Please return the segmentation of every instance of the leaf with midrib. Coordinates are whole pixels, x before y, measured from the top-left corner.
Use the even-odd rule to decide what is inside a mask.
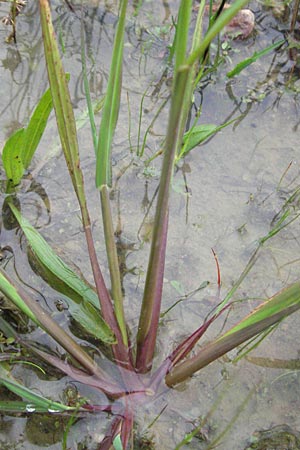
[[[111,186],[111,148],[119,113],[121,88],[122,84],[122,72],[123,50],[124,33],[125,27],[126,12],[128,0],[122,0],[120,3],[120,14],[117,26],[112,56],[111,66],[104,103],[98,141],[98,148],[96,158],[96,187],[98,188],[104,185]]]
[[[192,150],[192,149],[201,144],[209,138],[229,125],[233,123],[237,119],[233,119],[220,125],[208,124],[203,124],[197,125],[192,128],[183,135],[183,145],[179,155],[177,159],[180,159]]]
[[[2,384],[8,389],[12,392],[21,397],[26,399],[29,404],[34,408],[36,407],[41,408],[49,412],[49,410],[61,411],[72,410],[72,408],[61,403],[56,402],[48,399],[40,395],[28,388],[22,385],[12,378],[8,370],[5,370],[2,364],[0,364],[0,384]]]
[[[260,324],[274,317],[278,317],[278,321],[282,318],[289,314],[291,310],[300,308],[300,282],[297,282],[292,285],[284,289],[262,304],[255,309],[246,317],[240,322],[221,337],[220,340],[228,336],[233,335],[237,332],[250,329],[255,327],[259,328]]]
[[[3,166],[5,170],[7,179],[12,182],[14,186],[19,184],[24,172],[24,166],[22,162],[22,156],[24,140],[25,131],[24,127],[14,132],[5,143],[2,153]]]
[[[9,137],[4,146],[2,154],[2,159],[7,178],[15,186],[19,184],[24,173],[24,170],[28,168],[31,162],[33,156],[37,148],[44,131],[47,124],[48,118],[52,108],[52,99],[50,89],[48,89],[43,95],[39,101],[30,119],[28,126],[17,130]]]
[[[25,130],[24,139],[23,143],[24,143],[22,154],[22,161],[25,169],[27,169],[30,164],[35,151],[37,148],[44,131],[47,124],[48,119],[53,106],[52,102],[52,98],[50,89],[48,89],[43,95],[39,101],[31,117],[28,125]]]
[[[226,77],[231,78],[238,74],[247,67],[258,60],[260,58],[268,53],[273,50],[281,46],[285,43],[285,39],[278,41],[264,49],[258,52],[254,52],[254,53],[251,57],[247,58],[236,65],[231,71],[227,72]]]
[[[15,206],[9,203],[11,209],[22,229],[28,241],[31,248],[41,265],[51,274],[59,280],[59,291],[63,293],[63,286],[65,286],[65,294],[69,309],[70,314],[90,333],[104,342],[111,344],[115,343],[115,337],[112,331],[102,318],[99,308],[99,303],[97,295],[89,285],[85,282],[58,256],[35,228],[22,216]],[[73,290],[78,295],[69,298]]]

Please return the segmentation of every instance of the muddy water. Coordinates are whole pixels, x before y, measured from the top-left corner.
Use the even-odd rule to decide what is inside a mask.
[[[282,17],[274,17],[274,11],[253,3],[251,7],[256,17],[256,32],[246,41],[229,41],[230,48],[223,46],[222,62],[218,72],[207,76],[195,94],[195,106],[202,109],[201,122],[219,124],[234,117],[241,118],[234,124],[225,129],[204,145],[192,151],[179,166],[174,177],[171,205],[170,227],[165,280],[163,310],[167,310],[183,295],[193,291],[208,280],[208,286],[177,305],[164,317],[160,333],[156,364],[172,349],[173,345],[195,328],[219,301],[216,270],[211,248],[217,253],[221,268],[222,284],[221,297],[225,295],[239,275],[257,246],[258,239],[268,233],[271,223],[299,184],[299,82],[296,69],[294,79],[288,84],[292,65],[287,51],[272,53],[251,66],[234,79],[228,80],[225,75],[236,63],[281,38],[289,25]],[[299,315],[295,314],[283,323],[245,359],[233,364],[237,351],[208,367],[184,385],[167,393],[139,414],[139,432],[146,432],[157,444],[157,448],[174,449],[184,436],[203,420],[202,429],[186,448],[206,449],[218,444],[222,450],[244,449],[253,431],[284,424],[299,430],[299,370],[288,360],[297,360]],[[123,94],[113,158],[114,189],[113,206],[116,227],[121,231],[119,248],[125,270],[123,282],[128,323],[135,333],[149,249],[149,240],[154,211],[148,210],[157,189],[160,157],[145,167],[145,161],[159,150],[166,127],[168,105],[163,108],[158,120],[151,124],[153,118],[169,94],[170,79],[162,77],[172,36],[171,16],[176,14],[176,3],[145,2],[135,19],[129,19],[126,34]],[[92,281],[77,207],[66,172],[52,117],[31,168],[36,184],[26,179],[18,191],[22,211],[64,257],[77,265],[88,279]],[[18,45],[4,44],[0,47],[1,67],[0,138],[1,146],[10,132],[26,122],[38,98],[47,86],[36,2],[31,2],[18,22]],[[105,261],[98,197],[94,190],[94,156],[86,114],[80,63],[80,12],[72,13],[59,2],[52,2],[57,32],[64,47],[64,65],[71,74],[70,87],[78,124],[82,163],[98,252],[101,260]],[[238,301],[228,316],[226,326],[234,323],[260,301],[297,279],[299,272],[299,223],[295,222],[266,244],[254,267],[235,296]],[[85,6],[84,18],[90,85],[93,99],[99,99],[105,92],[118,2],[97,1]],[[60,418],[50,424],[42,420],[8,417],[1,418],[0,439],[2,448],[61,448]],[[1,248],[8,247],[14,252],[18,277],[35,288],[37,298],[53,311],[62,324],[67,319],[54,307],[60,297],[34,274],[28,262],[23,239],[2,219]],[[96,448],[108,422],[105,416],[82,419],[69,430],[69,448]],[[46,396],[59,399],[71,380],[53,375],[52,381],[43,379],[29,367],[17,366],[13,374]],[[144,135],[150,125],[143,157],[136,157],[137,148],[141,151]],[[222,329],[222,320],[206,336],[207,341]],[[49,346],[49,341],[34,330],[30,336]],[[15,270],[11,259],[4,261],[12,274]],[[77,386],[84,396],[95,395],[81,386]],[[3,43],[8,30],[1,26],[0,38]],[[162,410],[164,411],[152,427],[148,427]],[[141,108],[142,112],[140,138],[138,128]],[[294,212],[300,206],[294,201]]]

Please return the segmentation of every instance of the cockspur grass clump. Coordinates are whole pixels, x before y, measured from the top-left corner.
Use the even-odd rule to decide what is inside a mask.
[[[162,152],[163,157],[148,266],[136,336],[129,334],[124,308],[122,285],[110,200],[112,184],[111,154],[114,135],[118,119],[122,81],[123,47],[127,5],[127,0],[121,0],[109,76],[99,132],[97,133],[86,74],[84,50],[82,54],[85,88],[95,152],[95,189],[99,190],[110,283],[109,287],[103,277],[95,247],[80,161],[75,119],[68,87],[68,77],[64,71],[53,27],[48,0],[39,0],[44,49],[50,87],[40,100],[27,126],[14,133],[5,144],[2,157],[8,181],[6,204],[25,235],[32,253],[49,278],[67,300],[69,315],[102,344],[101,350],[112,363],[99,364],[53,318],[19,283],[1,269],[0,276],[0,289],[33,323],[54,339],[69,357],[63,358],[46,351],[19,335],[4,318],[0,316],[0,327],[7,342],[12,339],[28,352],[56,368],[76,381],[104,394],[109,401],[100,405],[91,399],[81,398],[74,402],[53,401],[24,386],[12,377],[9,361],[11,355],[4,356],[1,365],[0,381],[7,388],[22,397],[23,401],[11,401],[1,407],[5,411],[57,413],[73,417],[71,421],[87,413],[109,412],[113,415],[111,425],[99,448],[127,449],[132,447],[135,415],[139,407],[155,399],[164,388],[174,386],[186,380],[208,364],[277,323],[300,307],[300,282],[296,282],[263,303],[237,324],[198,350],[195,346],[208,328],[229,306],[233,295],[254,264],[258,251],[264,243],[297,217],[290,218],[287,209],[268,234],[260,240],[257,249],[239,278],[230,291],[205,320],[171,352],[157,368],[153,369],[153,365],[161,308],[168,226],[170,188],[175,164],[192,148],[219,129],[193,124],[187,132],[186,127],[195,86],[203,75],[209,55],[209,45],[245,4],[247,0],[236,0],[230,7],[211,15],[209,27],[203,36],[202,20],[205,9],[201,2],[191,42],[189,38],[192,6],[192,0],[182,0],[179,7],[174,42],[171,48],[173,75],[168,123]],[[95,290],[59,257],[40,234],[20,213],[14,191],[31,162],[53,107],[55,112],[58,131],[68,170],[79,205],[95,286]]]

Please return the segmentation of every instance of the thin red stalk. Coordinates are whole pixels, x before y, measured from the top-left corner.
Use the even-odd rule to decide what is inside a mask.
[[[220,292],[221,284],[221,275],[220,268],[217,255],[214,250],[215,249],[211,248],[215,261],[217,270],[217,279],[218,289]]]
[[[88,249],[90,259],[95,283],[97,291],[104,320],[106,321],[113,331],[117,339],[117,344],[112,345],[113,352],[118,363],[127,368],[133,370],[132,362],[129,350],[124,344],[121,332],[118,324],[115,315],[111,299],[105,284],[96,254],[89,218],[84,220],[84,228]]]
[[[118,434],[120,433],[123,419],[123,417],[119,416],[121,417],[116,417],[113,421],[108,432],[105,437],[100,444],[98,448],[98,450],[112,450],[113,448],[113,441]]]
[[[114,412],[115,414],[115,409],[114,405],[96,405],[84,404],[80,407],[88,412],[93,413],[106,412],[111,414]]]
[[[175,365],[180,361],[184,359],[191,351],[198,342],[203,335],[211,324],[216,320],[223,311],[229,307],[228,305],[218,313],[214,315],[209,319],[204,322],[201,326],[173,350],[173,351],[165,360],[151,378],[149,386],[154,392],[157,391],[159,385],[168,372],[170,372]]]
[[[75,380],[88,386],[93,387],[100,390],[111,398],[121,398],[124,394],[122,387],[117,384],[112,378],[108,379],[108,374],[103,373],[103,376],[100,377],[98,373],[97,376],[88,374],[82,370],[77,368],[55,356],[38,349],[25,342],[20,342],[27,347],[33,352],[55,367],[74,379]]]
[[[211,324],[211,323],[218,317],[214,315],[211,319],[208,320],[191,335],[186,339],[173,351],[169,357],[172,363],[172,366],[175,366],[179,361],[184,359],[191,351],[206,331]]]
[[[98,261],[96,253],[90,224],[90,219],[84,221],[84,229],[87,243],[88,251],[91,263],[94,279],[100,303],[102,313],[104,319],[112,329],[116,335],[117,338],[119,328],[116,321],[111,300],[106,286],[104,280]]]
[[[128,445],[132,436],[133,431],[134,419],[134,414],[131,407],[130,403],[126,402],[126,407],[124,413],[122,425],[121,430],[121,440],[123,448],[124,449],[128,448]]]

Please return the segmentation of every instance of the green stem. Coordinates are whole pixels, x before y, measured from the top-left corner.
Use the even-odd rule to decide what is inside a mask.
[[[121,285],[121,279],[118,259],[113,226],[111,210],[109,198],[109,194],[107,185],[102,185],[100,191],[103,222],[105,239],[106,249],[109,267],[111,282],[111,288],[115,314],[121,333],[123,342],[125,346],[128,346],[128,341],[123,302],[123,297]]]
[[[127,345],[123,341],[122,334],[117,320],[115,314],[110,296],[105,284],[98,261],[94,245],[91,229],[90,220],[86,209],[85,211],[82,211],[83,223],[92,269],[95,283],[100,303],[102,313],[104,319],[113,331],[117,339],[117,344],[113,344],[112,347],[114,354],[118,362],[127,368],[132,370],[132,365],[131,363]]]
[[[174,73],[177,73],[181,65],[183,65],[185,61],[187,52],[188,36],[187,30],[189,30],[190,23],[190,19],[192,7],[192,0],[182,0],[179,9],[178,14],[178,18],[176,27],[175,46],[175,56]]]
[[[183,135],[186,125],[188,116],[191,106],[193,93],[195,85],[195,81],[197,68],[199,64],[197,59],[193,64],[189,73],[187,83],[185,96],[186,98],[183,104],[180,121],[179,130],[179,135]],[[200,2],[196,25],[193,37],[192,47],[191,51],[193,52],[197,47],[199,42],[201,42],[202,30],[202,20],[205,6],[205,2]],[[180,150],[182,146],[182,142],[178,140],[177,144],[176,153],[176,160],[178,161],[180,158]],[[201,72],[203,72],[203,67],[200,68]]]
[[[235,16],[239,11],[244,6],[248,3],[248,0],[236,0],[228,9],[224,10],[216,21],[207,32],[204,37],[201,43],[191,54],[186,61],[186,64],[193,65],[197,60],[201,59],[212,40],[213,40]]]

